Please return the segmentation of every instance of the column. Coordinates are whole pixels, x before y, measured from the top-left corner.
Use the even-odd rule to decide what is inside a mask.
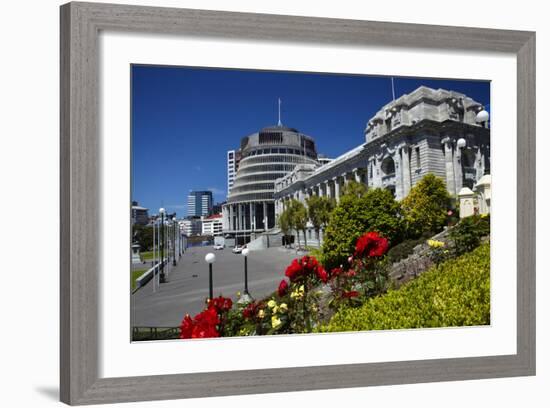
[[[360,177],[359,170],[358,168],[354,168],[353,170],[354,178],[357,183],[361,183],[361,179]]]
[[[328,198],[332,198],[332,193],[328,179],[327,181],[325,181],[326,190],[326,194]]]
[[[267,202],[264,201],[263,204],[263,219],[264,231],[267,231],[268,220],[267,213]]]
[[[339,203],[340,197],[340,187],[338,177],[334,177],[333,179],[335,190],[335,198],[337,203]]]
[[[255,205],[251,202],[250,204],[249,202],[249,209],[250,215],[249,213],[250,225],[250,230],[254,230],[253,221],[253,205]]]
[[[454,159],[453,163],[454,167],[454,176],[455,194],[458,194],[461,190],[463,186],[462,165],[462,160],[461,156],[463,151],[455,144],[454,153]]]
[[[347,186],[349,182],[348,175],[348,173],[344,173],[343,172],[342,177],[344,181],[344,185]]]
[[[323,197],[324,196],[322,188],[322,186],[323,185],[319,184],[317,186],[319,194],[318,193],[319,197]]]
[[[404,198],[403,192],[402,169],[400,152],[398,151],[401,149],[396,149],[396,150],[393,156],[395,171],[396,195],[396,200],[400,200]]]
[[[408,144],[401,148],[402,154],[402,165],[403,187],[403,197],[405,197],[409,194],[411,187],[410,161],[409,153],[409,149]]]
[[[452,148],[452,143],[450,137],[445,137],[441,142],[444,147],[444,156],[445,168],[446,182],[447,190],[450,195],[454,196],[458,193],[455,190],[455,180],[453,159]]]

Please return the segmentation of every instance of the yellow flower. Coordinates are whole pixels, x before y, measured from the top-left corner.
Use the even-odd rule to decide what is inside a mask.
[[[437,248],[444,247],[445,245],[445,243],[441,241],[431,239],[427,241],[428,245],[433,248]]]
[[[267,303],[268,307],[272,309],[276,307],[276,302],[272,299]]]
[[[238,290],[236,293],[236,297],[239,298],[240,298],[241,294]]]
[[[265,311],[262,309],[260,309],[257,315],[260,319],[264,318],[265,316]]]
[[[271,321],[272,328],[274,328],[274,329],[281,325],[282,322],[281,321],[277,316],[272,316]]]
[[[285,313],[287,310],[288,312],[288,307],[286,303],[282,303],[282,305],[281,303],[278,309],[280,312]]]

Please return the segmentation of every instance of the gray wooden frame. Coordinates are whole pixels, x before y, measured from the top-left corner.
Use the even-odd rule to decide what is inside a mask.
[[[531,375],[535,375],[535,33],[531,32],[302,17],[88,3],[69,3],[61,7],[61,111],[60,116],[61,138],[61,193],[61,237],[60,375],[61,401],[70,404],[88,404],[292,391]],[[98,127],[98,34],[102,30],[110,30],[277,41],[341,44],[359,46],[369,45],[514,53],[517,57],[517,239],[517,355],[343,365],[119,378],[98,378],[98,327],[99,221],[98,200],[100,193],[98,164],[100,160]]]

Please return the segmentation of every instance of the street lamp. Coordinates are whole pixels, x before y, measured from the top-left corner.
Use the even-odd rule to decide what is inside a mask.
[[[244,248],[241,253],[244,257],[244,290],[242,295],[238,301],[240,303],[246,304],[251,302],[252,298],[249,293],[248,288],[248,273],[247,258],[250,252],[250,248]]]
[[[160,283],[165,283],[164,262],[164,257],[165,235],[165,221],[164,223],[165,209],[160,207],[159,212],[161,216],[161,237],[159,241],[160,247],[160,266],[161,270],[160,275]]]
[[[176,258],[176,220],[175,216],[174,216],[172,224],[173,232],[172,236],[173,240],[172,242],[173,256],[173,266],[175,266],[177,265]]]
[[[213,300],[213,283],[212,264],[216,261],[216,257],[214,253],[209,253],[205,256],[205,260],[209,265],[209,300]]]
[[[482,110],[478,112],[475,119],[476,123],[477,123],[485,127],[485,123],[489,120],[489,114],[486,110],[482,109]]]

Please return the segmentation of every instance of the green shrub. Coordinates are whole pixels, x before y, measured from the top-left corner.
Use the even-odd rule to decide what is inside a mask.
[[[338,205],[332,212],[329,223],[326,229],[322,248],[324,267],[331,269],[345,263],[347,259],[354,251],[355,243],[358,237],[368,231],[375,231],[388,238],[391,244],[399,242],[403,232],[403,226],[399,203],[395,200],[391,192],[384,189],[372,189],[363,195],[349,193],[342,196]]]
[[[462,219],[457,225],[452,228],[449,234],[451,240],[454,246],[455,255],[460,255],[467,252],[470,252],[480,244],[482,238],[490,234],[490,216],[484,216],[474,215]]]
[[[420,182],[413,187],[408,195],[402,202],[402,208],[407,228],[407,234],[411,237],[418,237],[427,232],[431,231],[440,232],[447,221],[447,213],[451,204],[451,199],[448,193],[443,180],[431,173],[424,176]]]
[[[370,299],[360,308],[342,307],[327,324],[316,329],[320,332],[359,331],[363,330],[419,328],[437,327],[484,325],[490,324],[490,247],[488,242],[471,252],[441,264],[424,273],[418,278],[404,285],[398,290],[390,290],[384,295]]]

